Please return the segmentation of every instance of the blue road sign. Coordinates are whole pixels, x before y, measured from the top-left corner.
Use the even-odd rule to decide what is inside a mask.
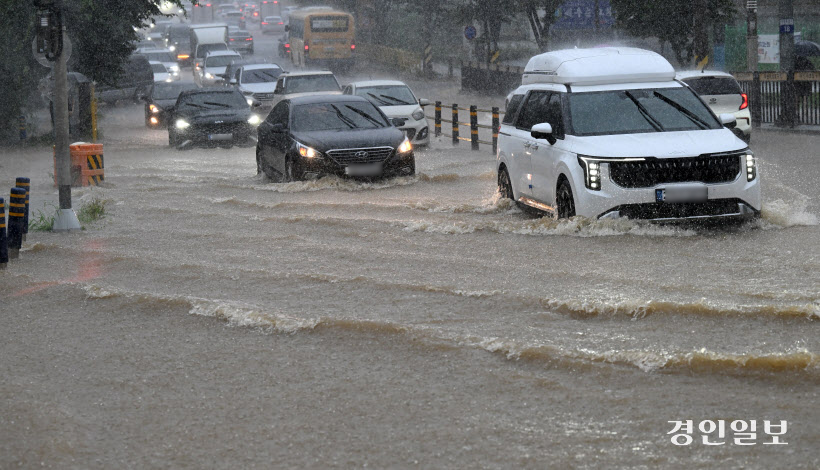
[[[464,31],[464,35],[466,39],[471,40],[475,39],[477,32],[475,27],[471,25],[465,27]]]

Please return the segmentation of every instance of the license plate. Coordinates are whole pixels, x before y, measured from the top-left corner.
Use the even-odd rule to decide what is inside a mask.
[[[230,134],[209,134],[208,139],[214,141],[220,141],[231,140],[233,139],[233,135],[229,133]]]
[[[656,189],[656,201],[659,202],[675,203],[686,202],[705,202],[708,198],[708,191],[706,186],[686,186],[684,187],[675,187]]]
[[[373,164],[351,165],[345,168],[345,174],[349,176],[374,176],[382,174],[382,163],[375,163]]]

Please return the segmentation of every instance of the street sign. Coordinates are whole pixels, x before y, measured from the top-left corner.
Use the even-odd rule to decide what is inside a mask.
[[[45,67],[50,68],[53,66],[54,62],[48,59],[45,53],[38,52],[37,38],[32,39],[32,52],[34,57],[37,62]],[[72,52],[72,44],[70,40],[67,36],[64,36],[63,51],[65,55],[67,61],[70,57]]]
[[[795,29],[794,26],[794,19],[781,19],[780,22],[779,30],[781,34],[794,34]]]
[[[464,35],[466,39],[471,40],[475,39],[476,35],[477,35],[477,31],[475,27],[471,25],[465,27],[464,31]]]

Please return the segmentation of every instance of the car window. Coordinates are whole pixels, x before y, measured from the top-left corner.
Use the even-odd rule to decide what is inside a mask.
[[[274,93],[277,94],[281,94],[283,93],[285,80],[284,78],[280,78],[277,82],[277,84]]]
[[[167,70],[163,64],[159,63],[155,64],[151,64],[151,68],[153,73],[167,73]]]
[[[508,103],[505,111],[505,115],[503,120],[503,124],[512,124],[523,99],[524,95],[520,94],[518,95],[514,95]]]
[[[530,130],[536,124],[546,122],[547,114],[547,104],[551,93],[544,91],[534,91],[530,92],[522,109],[516,121],[516,127],[525,130]]]
[[[739,85],[735,79],[728,77],[700,77],[696,78],[686,79],[683,81],[690,86],[699,95],[738,95],[742,93]]]
[[[287,94],[296,93],[304,93],[326,91],[341,91],[338,83],[333,75],[325,74],[320,75],[315,75],[293,76],[288,78],[285,88]]]
[[[347,95],[351,95],[352,94],[352,90],[351,86],[346,86],[343,91],[343,94]]]
[[[218,56],[208,57],[205,61],[205,67],[225,67],[231,63],[231,61],[235,60],[237,56],[228,55],[223,56]]]
[[[289,109],[288,103],[285,101],[281,101],[283,102],[278,103],[269,114],[266,121],[271,124],[281,124],[285,127],[288,127]]]
[[[292,118],[292,130],[299,132],[341,130],[367,129],[382,128],[392,126],[371,102],[352,101],[348,102],[318,103],[294,106]]]

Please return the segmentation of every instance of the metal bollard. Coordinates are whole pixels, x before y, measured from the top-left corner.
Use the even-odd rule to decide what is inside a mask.
[[[27,128],[26,119],[25,115],[19,115],[18,120],[19,134],[20,140],[26,140],[27,136]]]
[[[470,105],[470,119],[471,141],[471,149],[475,151],[479,150],[478,133],[477,105]]]
[[[22,241],[26,241],[28,230],[29,221],[30,191],[30,178],[22,177],[17,177],[15,186],[26,190],[26,194],[24,218],[23,231]]]
[[[458,109],[458,105],[454,103],[452,106],[452,137],[453,145],[458,145],[459,141],[459,132]]]
[[[4,269],[7,265],[9,259],[8,246],[8,241],[6,233],[5,214],[5,200],[2,198],[0,198],[0,269]]]
[[[499,112],[499,107],[492,107],[492,143],[493,153],[496,154],[498,145],[498,136],[500,127]]]
[[[20,249],[22,245],[22,233],[24,218],[26,190],[21,188],[12,188],[10,193],[9,206],[8,233],[8,244],[9,258],[14,259],[18,258]]]
[[[441,135],[441,101],[435,101],[435,136],[438,137]]]

